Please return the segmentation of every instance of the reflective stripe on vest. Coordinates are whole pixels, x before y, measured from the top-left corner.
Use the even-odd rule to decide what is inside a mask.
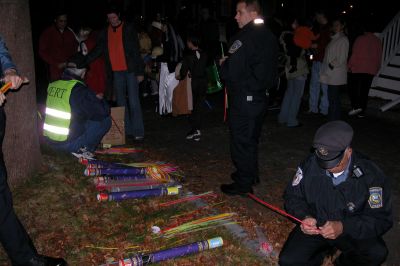
[[[47,95],[44,128],[44,136],[46,136],[50,139],[54,141],[64,141],[68,139],[70,122],[71,122],[71,109],[69,101],[71,96],[72,88],[80,81],[76,80],[59,80],[49,84],[47,91]]]

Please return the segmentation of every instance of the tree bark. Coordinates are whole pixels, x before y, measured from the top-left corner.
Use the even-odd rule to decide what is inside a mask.
[[[35,78],[34,59],[32,41],[32,35],[29,6],[29,0],[2,0],[0,3],[0,15],[1,19],[0,28],[0,33],[3,37],[20,74],[27,77],[30,82],[16,91],[9,91],[6,96],[7,100],[5,104],[5,109],[7,118],[6,125],[6,131],[3,146],[4,157],[8,172],[8,181],[11,187],[31,177],[36,171],[40,165],[41,161],[41,157],[38,133]]]

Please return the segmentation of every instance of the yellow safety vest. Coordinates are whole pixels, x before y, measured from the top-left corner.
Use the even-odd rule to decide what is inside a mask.
[[[44,136],[46,136],[50,139],[54,141],[63,141],[67,140],[69,133],[69,128],[71,120],[71,107],[69,102],[72,89],[79,81],[77,80],[59,80],[49,84],[47,91],[47,95],[45,115],[44,128]]]

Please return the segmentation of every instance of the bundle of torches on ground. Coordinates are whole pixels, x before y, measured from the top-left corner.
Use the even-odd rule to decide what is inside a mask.
[[[93,178],[94,185],[98,191],[97,198],[98,202],[117,201],[154,197],[170,196],[175,195],[181,198],[157,204],[160,207],[166,207],[175,205],[184,202],[199,200],[211,197],[218,197],[215,193],[211,191],[195,195],[191,194],[183,195],[182,186],[179,181],[183,179],[183,175],[177,166],[162,162],[127,163],[117,163],[93,159],[91,160],[80,158],[79,162],[85,166],[84,175]],[[210,215],[193,220],[194,216],[206,209],[211,209],[220,203],[215,204],[201,204],[202,206],[185,214],[175,215],[179,222],[177,222],[163,229],[155,225],[151,229],[154,234],[158,237],[171,238],[180,235],[237,223],[233,219],[234,213],[226,213]],[[116,261],[108,262],[100,266],[112,266],[116,265],[123,266],[147,265],[216,248],[223,246],[223,240],[220,236],[206,240],[198,241],[193,243],[166,249],[146,254],[138,253]],[[257,251],[266,256],[270,255],[273,252],[272,247],[263,234],[260,228],[256,228],[259,247]],[[144,151],[131,148],[110,148],[103,150],[99,150],[95,153],[104,155],[111,154],[122,154],[135,153]]]
[[[80,158],[79,162],[85,166],[84,175],[93,178],[94,185],[98,191],[97,198],[99,202],[116,201],[123,201],[123,200],[176,195],[182,195],[182,185],[177,181],[183,177],[177,166],[162,162],[131,163],[127,164]],[[140,265],[146,265],[166,260],[201,252],[209,249],[213,249],[223,245],[223,240],[220,236],[206,240],[200,241],[147,254],[134,254],[133,256],[104,264],[101,266],[112,265],[123,265],[127,266]],[[162,230],[156,226],[152,226],[153,233],[166,238],[228,224],[233,222],[232,218],[234,213],[227,213],[217,215],[209,216],[194,220],[178,225],[169,227]],[[183,202],[190,201],[207,197],[214,197],[217,195],[211,191],[197,195],[193,195],[185,196],[176,200],[161,203],[160,206],[171,206]],[[125,150],[122,153],[134,152],[135,151]]]

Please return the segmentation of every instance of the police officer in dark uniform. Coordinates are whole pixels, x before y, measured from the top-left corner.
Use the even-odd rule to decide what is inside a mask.
[[[382,237],[393,225],[392,217],[391,194],[388,179],[377,165],[367,158],[353,151],[350,145],[353,135],[353,131],[350,125],[343,121],[332,121],[321,126],[316,132],[313,143],[316,152],[311,155],[299,166],[295,175],[285,191],[285,207],[288,212],[302,221],[301,225],[297,225],[290,234],[280,254],[279,265],[321,265],[326,251],[334,247],[341,251],[341,255],[335,260],[335,265],[363,266],[370,265],[381,265],[386,259],[388,251]]]
[[[5,132],[6,120],[5,112],[2,106],[5,100],[4,94],[0,92],[0,242],[10,259],[13,266],[63,266],[68,264],[63,258],[55,258],[39,255],[28,234],[15,213],[13,207],[11,192],[7,182],[7,173],[3,158],[2,145]],[[0,37],[0,71],[4,75],[3,82],[11,82],[11,89],[16,89],[20,87],[24,80],[19,76],[3,39]]]
[[[221,76],[225,80],[228,91],[230,140],[231,157],[236,170],[231,176],[234,183],[221,185],[221,191],[229,195],[245,195],[252,192],[252,185],[259,183],[258,168],[258,144],[267,104],[267,90],[275,85],[277,79],[278,59],[278,43],[272,32],[266,28],[260,16],[260,4],[255,0],[240,0],[237,5],[237,13],[235,18],[241,30],[232,38],[229,47],[228,57],[221,59]]]

